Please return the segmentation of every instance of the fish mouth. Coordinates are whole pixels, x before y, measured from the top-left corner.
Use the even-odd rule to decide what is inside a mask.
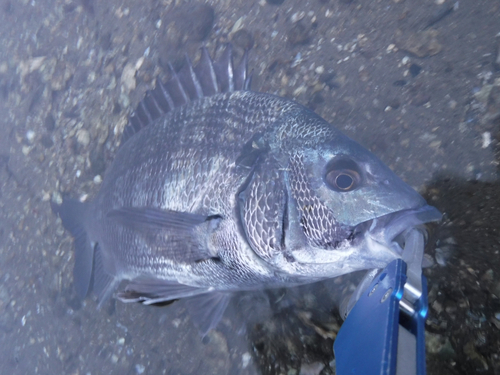
[[[427,223],[441,220],[442,216],[439,210],[432,206],[425,204],[415,208],[402,210],[372,219],[359,225],[356,229],[364,230],[365,234],[378,244],[389,249],[398,259],[401,255],[403,250],[405,233],[410,229],[421,226]]]
[[[384,258],[388,262],[398,258],[404,258],[403,253],[405,246],[405,242],[412,229],[420,227],[427,223],[441,220],[442,215],[435,207],[425,204],[418,207],[399,211],[370,220],[357,226],[356,230],[364,230],[367,246],[368,256]],[[345,319],[361,295],[374,279],[380,274],[381,270],[384,266],[370,269],[358,285],[352,295],[344,299],[340,305],[339,310],[341,316]]]

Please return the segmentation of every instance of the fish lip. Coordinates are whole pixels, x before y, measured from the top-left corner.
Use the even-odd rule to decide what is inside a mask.
[[[365,230],[367,235],[380,244],[384,245],[399,258],[403,252],[401,238],[404,233],[413,228],[418,227],[430,222],[439,221],[443,218],[440,211],[434,207],[426,204],[424,204],[414,208],[402,210],[372,219],[359,225],[360,229]]]

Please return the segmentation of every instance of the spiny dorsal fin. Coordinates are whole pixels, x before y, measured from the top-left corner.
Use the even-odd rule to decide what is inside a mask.
[[[251,82],[251,76],[247,72],[248,51],[245,52],[237,66],[233,65],[232,46],[228,44],[218,61],[213,61],[205,47],[201,51],[201,56],[197,66],[193,67],[190,59],[186,56],[184,65],[178,73],[169,65],[171,72],[171,79],[166,82],[157,81],[155,89],[148,91],[131,116],[122,136],[122,144],[144,127],[148,125],[161,116],[176,108],[203,97],[211,96],[220,93],[242,90],[249,90]]]

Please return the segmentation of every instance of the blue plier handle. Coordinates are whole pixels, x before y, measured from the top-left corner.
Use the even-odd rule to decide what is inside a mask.
[[[421,264],[424,242],[423,233],[414,228],[407,237],[407,241],[420,249],[416,252],[412,251],[403,254],[403,258],[392,261],[372,282],[353,307],[342,326],[334,343],[336,362],[336,374],[341,375],[426,375],[425,354],[425,322],[428,310],[426,278],[421,274]]]

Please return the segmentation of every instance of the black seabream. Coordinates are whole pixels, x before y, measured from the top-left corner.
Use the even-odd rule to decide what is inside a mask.
[[[439,212],[399,178],[375,156],[314,113],[296,102],[273,95],[249,91],[250,78],[247,74],[245,54],[238,66],[233,65],[230,45],[214,63],[206,49],[202,49],[200,60],[195,67],[189,62],[166,83],[159,82],[138,106],[124,131],[122,143],[95,199],[87,204],[68,198],[53,207],[75,239],[74,284],[82,299],[93,289],[101,303],[114,293],[123,280],[129,283],[115,295],[124,302],[160,303],[188,297],[202,309],[200,316],[210,317],[199,324],[205,332],[214,327],[227,305],[228,296],[233,291],[299,285],[364,269],[382,268],[401,255],[402,250],[396,238],[410,227],[441,218]]]

